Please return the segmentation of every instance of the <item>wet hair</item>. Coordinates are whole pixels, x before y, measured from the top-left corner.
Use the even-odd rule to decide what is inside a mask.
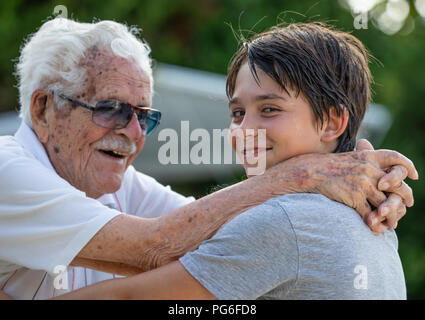
[[[338,31],[323,23],[314,23],[298,23],[290,24],[284,27],[276,26],[264,32],[254,36],[243,44],[236,53],[229,66],[226,87],[227,97],[231,98],[234,92],[237,75],[242,65],[247,61],[255,79],[259,83],[257,68],[259,68],[278,83],[285,92],[292,90],[298,96],[301,92],[309,103],[318,124],[323,125],[325,117],[329,117],[332,106],[336,109],[337,115],[341,115],[344,109],[348,111],[349,117],[347,128],[338,139],[338,143],[334,152],[354,151],[356,135],[371,98],[370,86],[372,79],[368,65],[369,55],[363,44],[354,36],[346,32]]]

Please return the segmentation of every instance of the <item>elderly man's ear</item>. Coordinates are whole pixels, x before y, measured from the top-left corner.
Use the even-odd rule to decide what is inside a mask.
[[[53,108],[53,95],[47,91],[42,89],[38,89],[33,92],[31,99],[30,111],[33,128],[39,139],[43,143],[47,143],[49,136],[49,127],[48,116],[48,111],[50,111],[50,108]]]

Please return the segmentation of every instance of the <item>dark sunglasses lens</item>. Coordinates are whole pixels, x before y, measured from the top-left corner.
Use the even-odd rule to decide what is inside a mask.
[[[138,116],[139,122],[143,132],[143,135],[148,136],[158,125],[161,117],[161,113],[157,111],[147,110],[145,110],[140,112]]]
[[[133,111],[131,107],[125,103],[121,103],[117,101],[109,100],[104,100],[97,103],[94,111],[93,112],[93,121],[98,125],[105,128],[114,129],[118,129],[126,127],[131,118]]]

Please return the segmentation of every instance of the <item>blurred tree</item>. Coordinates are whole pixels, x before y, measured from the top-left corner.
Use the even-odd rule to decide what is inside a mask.
[[[404,154],[414,161],[420,174],[425,172],[425,115],[423,103],[425,99],[424,79],[425,71],[424,53],[425,49],[425,0],[385,0],[356,1],[350,0],[331,1],[327,0],[284,1],[280,0],[259,1],[255,0],[163,0],[148,1],[126,0],[105,2],[101,0],[84,1],[80,0],[44,1],[9,0],[0,2],[0,97],[0,112],[18,108],[15,80],[13,76],[15,59],[19,56],[19,49],[27,35],[34,32],[52,14],[56,5],[66,5],[69,17],[82,21],[91,21],[95,18],[114,20],[143,28],[142,37],[150,43],[153,57],[156,61],[180,65],[225,74],[231,57],[238,47],[238,41],[234,34],[242,31],[247,36],[252,32],[259,32],[279,22],[325,21],[345,31],[350,31],[362,41],[378,61],[371,64],[371,69],[375,79],[374,90],[374,101],[388,107],[394,118],[393,126],[381,147],[394,149]],[[419,181],[409,183],[414,189],[416,205],[410,209],[397,230],[400,244],[399,250],[405,270],[409,298],[425,298],[425,214],[425,185]],[[355,20],[360,13],[352,10],[359,2],[371,7],[362,22],[368,29],[355,29]],[[210,191],[207,181],[204,187],[195,186],[177,186],[181,191],[195,194],[201,190]],[[403,20],[400,25],[389,18]]]

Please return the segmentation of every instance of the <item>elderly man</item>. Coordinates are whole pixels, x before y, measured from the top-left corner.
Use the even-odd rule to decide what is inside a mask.
[[[293,158],[275,166],[263,174],[214,193],[196,201],[182,196],[134,169],[131,164],[142,148],[146,137],[159,123],[160,113],[151,108],[152,77],[149,47],[134,36],[133,31],[120,24],[109,21],[87,24],[64,19],[55,19],[45,23],[23,47],[17,69],[19,84],[22,124],[14,137],[0,137],[0,288],[12,297],[22,299],[44,299],[103,280],[113,278],[114,274],[129,275],[161,266],[198,247],[203,240],[209,238],[226,222],[236,215],[273,197],[293,192],[310,192],[319,193],[356,209],[377,233],[395,225],[405,212],[405,206],[413,205],[412,191],[403,181],[407,176],[417,180],[417,173],[410,161],[394,151],[365,151],[342,154],[306,155]],[[65,278],[58,273],[66,269]]]

